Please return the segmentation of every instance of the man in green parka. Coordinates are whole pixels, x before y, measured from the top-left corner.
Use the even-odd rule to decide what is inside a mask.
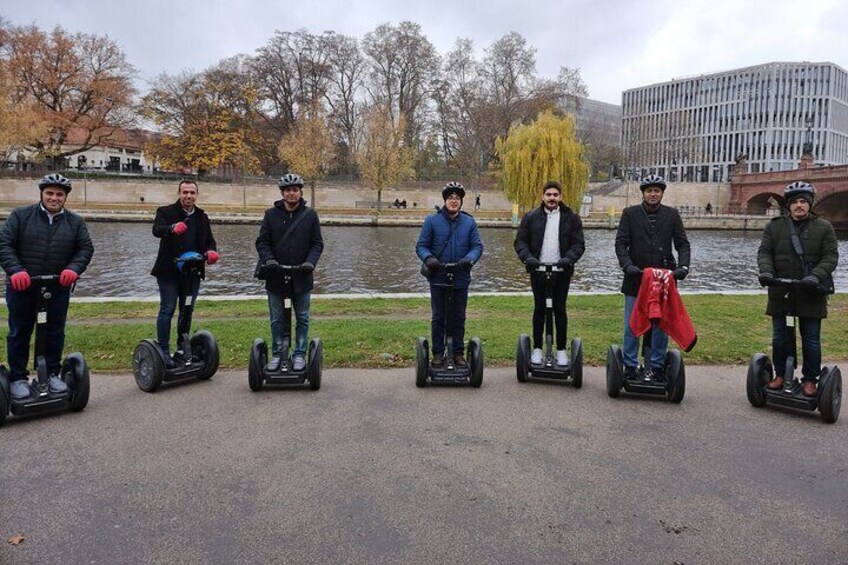
[[[789,350],[787,339],[787,317],[797,316],[802,340],[802,393],[813,398],[817,393],[816,383],[821,371],[821,320],[827,317],[827,293],[823,287],[832,280],[832,273],[838,264],[838,246],[834,228],[830,223],[811,212],[815,194],[814,186],[806,182],[798,181],[788,185],[784,191],[787,214],[773,219],[766,225],[758,251],[759,283],[769,287],[766,314],[772,317],[772,336],[773,358],[776,377],[766,385],[774,391],[783,387],[785,366]],[[773,285],[775,278],[795,279],[802,282],[792,287]],[[798,236],[793,245],[793,233]]]

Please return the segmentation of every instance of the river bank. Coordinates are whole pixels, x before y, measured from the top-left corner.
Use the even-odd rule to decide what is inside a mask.
[[[316,300],[312,303],[311,337],[320,337],[325,345],[325,365],[329,367],[412,367],[414,363],[414,344],[417,336],[429,336],[430,307],[427,297],[401,298],[331,298]],[[766,299],[764,295],[734,295],[705,294],[683,296],[699,337],[696,347],[684,356],[686,363],[696,365],[713,364],[746,365],[754,352],[771,350],[771,320],[764,315]],[[132,352],[139,340],[154,336],[158,302],[119,301],[86,303],[73,299],[69,312],[65,352],[81,351],[94,371],[129,371]],[[257,337],[269,338],[267,302],[264,298],[212,301],[200,296],[194,316],[194,330],[207,329],[215,335],[221,352],[221,367],[245,369],[252,341]],[[469,301],[466,337],[479,336],[483,343],[487,367],[513,365],[518,334],[530,332],[533,299],[529,296],[472,295]],[[580,337],[583,342],[585,364],[597,366],[604,365],[608,345],[621,342],[623,299],[618,295],[577,295],[569,298],[569,337]],[[848,358],[848,294],[838,294],[831,297],[828,318],[823,321],[822,338],[825,363]],[[7,312],[4,304],[0,309],[0,324],[5,325]],[[3,339],[0,343],[0,359],[7,358]]]

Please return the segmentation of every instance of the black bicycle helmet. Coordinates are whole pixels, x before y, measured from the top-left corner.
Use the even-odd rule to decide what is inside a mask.
[[[301,188],[305,185],[304,184],[303,180],[299,175],[292,173],[288,173],[280,178],[278,185],[279,188],[282,189],[289,186],[297,186]]]
[[[442,190],[442,194],[443,200],[447,200],[448,196],[451,194],[457,194],[461,200],[465,198],[465,190],[462,184],[452,181],[446,184]]]
[[[787,186],[784,190],[784,196],[787,204],[798,197],[803,197],[808,200],[811,205],[813,203],[815,196],[815,188],[807,182],[803,181],[795,181]]]
[[[652,174],[642,179],[640,183],[640,190],[643,191],[650,187],[658,187],[664,191],[667,186],[666,182],[661,176]]]
[[[64,190],[67,195],[72,189],[71,181],[69,179],[58,173],[52,173],[44,176],[40,181],[38,186],[40,190],[44,190],[45,188],[53,186],[58,187]]]

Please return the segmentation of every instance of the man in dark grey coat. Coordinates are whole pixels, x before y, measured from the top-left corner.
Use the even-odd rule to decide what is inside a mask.
[[[65,335],[64,331],[72,285],[86,269],[93,255],[93,247],[84,219],[64,208],[67,195],[72,190],[71,182],[62,175],[53,173],[43,177],[39,183],[40,203],[15,209],[0,230],[0,263],[6,275],[6,297],[9,331],[7,342],[11,396],[15,399],[26,399],[33,393],[26,378],[31,336],[36,322],[38,289],[32,285],[31,276],[57,275],[59,284],[54,287],[47,311],[45,330],[45,357],[49,376],[48,383],[51,392],[58,393],[67,391],[67,386],[59,376]]]
[[[838,262],[838,244],[834,229],[830,223],[811,212],[815,194],[815,188],[807,182],[795,182],[786,187],[784,194],[788,214],[775,218],[768,223],[763,234],[757,257],[760,283],[769,287],[766,314],[772,317],[773,360],[776,377],[766,385],[775,390],[784,387],[785,365],[789,350],[787,340],[787,316],[798,316],[802,341],[803,364],[802,393],[813,398],[818,393],[816,384],[821,371],[821,320],[827,317],[827,293],[821,287],[823,282],[830,281]],[[800,287],[787,287],[773,284],[776,278],[801,280]],[[789,228],[799,236],[803,258],[796,253]]]
[[[638,295],[644,268],[659,268],[672,270],[676,280],[684,280],[688,274],[690,261],[690,246],[678,211],[661,203],[666,187],[664,179],[657,175],[649,175],[640,182],[643,199],[642,203],[627,208],[623,211],[615,239],[615,251],[624,276],[621,291],[625,296],[623,356],[626,378],[637,378],[639,341],[630,328],[630,318]],[[668,335],[654,322],[651,333],[650,368],[657,377],[663,374],[664,359],[668,348]],[[677,252],[677,260],[673,255],[672,244]]]

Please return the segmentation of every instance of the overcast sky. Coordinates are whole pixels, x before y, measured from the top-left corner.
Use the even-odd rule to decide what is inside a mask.
[[[151,79],[163,72],[175,73],[185,69],[199,71],[237,53],[251,54],[277,31],[294,31],[303,27],[314,33],[330,30],[360,38],[383,22],[415,21],[442,55],[451,49],[457,37],[472,38],[479,57],[487,46],[510,31],[520,32],[536,50],[537,70],[541,76],[554,77],[561,66],[578,67],[593,99],[620,104],[622,90],[677,78],[775,61],[829,61],[848,69],[848,1],[844,0],[640,0],[297,0],[246,0],[227,2],[219,0],[147,0],[127,3],[114,0],[4,0],[0,14],[14,24],[34,24],[47,30],[58,24],[68,30],[108,35],[118,43],[143,79]]]

